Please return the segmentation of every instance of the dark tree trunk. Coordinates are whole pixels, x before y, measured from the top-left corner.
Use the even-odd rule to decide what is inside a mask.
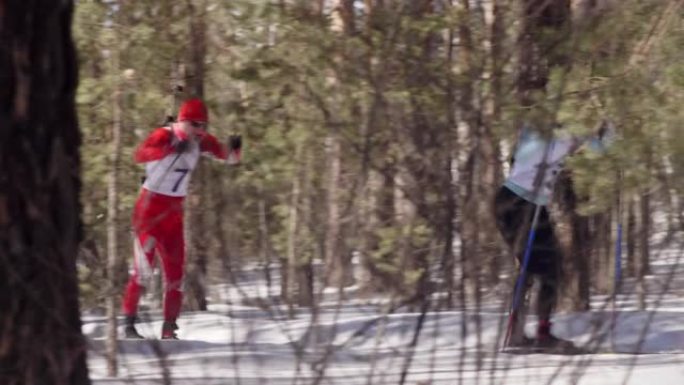
[[[187,294],[185,298],[186,305],[191,311],[207,311],[207,295],[205,287],[207,277],[208,251],[208,232],[206,217],[210,210],[205,207],[209,193],[206,183],[209,172],[209,166],[204,162],[200,162],[195,172],[194,181],[187,204],[187,216],[189,225],[186,231],[188,256],[187,275],[185,280]],[[190,36],[192,42],[189,53],[189,71],[187,80],[188,92],[191,97],[204,98],[204,89],[206,45],[206,0],[188,2]]]
[[[636,277],[638,268],[637,267],[636,246],[637,242],[635,205],[634,201],[631,197],[627,203],[627,214],[626,245],[627,263],[626,272],[628,277]]]
[[[369,73],[369,83],[373,88],[373,97],[366,121],[360,128],[360,135],[363,139],[362,164],[363,181],[361,189],[361,223],[357,230],[361,238],[361,265],[362,273],[361,292],[365,294],[389,291],[395,279],[392,275],[379,268],[379,264],[391,261],[389,253],[373,256],[380,248],[377,228],[389,228],[393,226],[396,218],[396,209],[394,204],[395,176],[395,168],[392,160],[385,158],[379,160],[380,164],[375,167],[377,172],[371,172],[374,152],[386,152],[389,148],[389,140],[386,135],[378,135],[377,133],[391,132],[388,116],[389,116],[390,104],[385,98],[387,83],[387,71],[383,71],[391,61],[387,58],[377,58],[377,52],[369,51],[364,61]],[[364,37],[376,33],[385,40],[387,32],[386,27],[378,18],[384,12],[383,5],[374,0],[363,0],[367,15],[363,31]],[[377,60],[378,64],[372,64]]]
[[[342,152],[340,134],[337,129],[332,128],[326,140],[326,154],[328,158],[327,173],[328,180],[327,203],[327,223],[325,241],[326,284],[331,287],[345,287],[352,283],[350,273],[351,269],[350,262],[343,253],[341,242],[342,225],[341,212],[342,168]]]
[[[610,213],[603,213],[596,216],[596,227],[593,232],[593,244],[595,245],[596,259],[597,264],[594,270],[595,282],[596,289],[599,293],[608,294],[611,292],[613,285],[612,277],[614,272],[614,264],[613,255],[611,252],[612,243],[611,234],[611,230],[612,219]]]
[[[650,274],[650,246],[649,242],[651,233],[650,226],[650,218],[651,212],[649,192],[644,191],[639,198],[639,220],[638,243],[637,266],[637,284],[638,306],[640,310],[646,309],[647,303],[646,298],[648,293],[645,281],[646,275]]]
[[[502,114],[503,102],[505,97],[503,84],[505,76],[504,69],[506,62],[505,56],[506,52],[505,42],[506,36],[506,16],[509,4],[509,0],[493,0],[492,9],[493,18],[491,28],[491,46],[490,50],[491,64],[492,111],[491,121],[495,127],[502,123]]]
[[[327,222],[325,240],[325,264],[326,286],[342,288],[353,284],[351,260],[344,249],[344,245],[342,241],[342,235],[345,230],[342,217],[342,207],[343,175],[344,167],[342,145],[342,134],[338,128],[332,125],[332,118],[329,112],[324,111],[325,119],[329,126],[329,130],[326,139],[326,154],[328,158],[327,171],[328,184],[327,199]],[[347,39],[355,33],[354,0],[337,0],[334,4],[336,11],[333,18],[333,28],[342,34]],[[347,63],[339,56],[336,60],[346,67]],[[334,82],[342,83],[346,79],[337,77]]]
[[[651,274],[650,261],[650,243],[649,243],[651,235],[651,202],[649,192],[643,192],[640,198],[640,220],[639,243],[639,275],[642,276]]]
[[[120,223],[119,216],[119,198],[120,170],[122,147],[122,116],[121,79],[116,77],[112,97],[112,137],[107,194],[107,278],[109,286],[106,301],[107,325],[107,341],[106,345],[107,365],[107,372],[110,377],[116,377],[118,373],[118,328],[117,321],[120,310],[120,302],[118,296],[122,287],[120,283],[121,279],[119,272],[122,271],[119,244]],[[112,55],[111,59],[112,73],[121,74],[120,61],[119,31],[113,30],[113,36]]]
[[[548,134],[558,112],[546,106],[547,87],[551,71],[560,68],[568,68],[569,64],[562,44],[568,40],[570,30],[571,14],[570,0],[521,0],[522,10],[522,28],[519,37],[519,67],[516,87],[518,102],[523,108],[524,115],[518,124],[527,123]],[[570,285],[565,287],[573,292],[572,307],[585,309],[589,307],[588,274],[589,249],[585,245],[589,243],[588,219],[579,217],[576,213],[577,197],[573,190],[571,175],[558,181],[556,187],[559,199],[558,203],[562,210],[557,219],[559,229],[564,228],[569,230],[563,234],[559,234],[564,239],[563,248]]]
[[[297,302],[298,306],[311,307],[315,306],[314,279],[314,274],[313,261],[315,253],[314,247],[311,246],[311,242],[306,241],[302,251],[297,268],[297,283],[298,289]],[[307,231],[305,239],[309,238],[312,230],[312,225],[315,221],[313,216],[315,208],[311,193],[315,190],[314,181],[314,156],[313,151],[309,150],[314,146],[305,146],[304,154],[303,187],[303,207],[302,212],[303,222],[307,225],[302,229]]]
[[[478,75],[479,68],[476,68],[475,51],[472,32],[470,26],[471,15],[470,4],[469,0],[460,0],[464,19],[461,23],[459,29],[459,39],[461,47],[459,52],[463,74],[467,80],[462,83],[459,105],[462,115],[462,119],[468,130],[467,148],[468,156],[461,173],[461,181],[462,189],[461,196],[462,218],[460,222],[461,250],[462,289],[468,288],[472,292],[477,294],[475,287],[479,286],[480,276],[480,270],[476,260],[479,253],[482,239],[481,234],[482,223],[479,214],[479,207],[478,185],[481,162],[480,156],[481,150],[480,146],[481,140],[480,132],[481,122],[481,112],[477,110],[474,98],[475,80]],[[465,302],[460,305],[465,307]]]
[[[293,177],[290,201],[290,205],[288,209],[287,230],[287,241],[286,258],[282,264],[281,296],[288,305],[290,316],[294,316],[294,306],[296,303],[298,286],[297,281],[299,277],[297,269],[299,265],[299,253],[301,249],[300,235],[301,231],[301,219],[300,204],[302,192],[302,174],[301,169],[304,149],[302,145],[298,145],[295,151],[295,161],[296,167]]]
[[[578,198],[574,190],[569,173],[565,172],[560,176],[556,190],[556,195],[558,199],[560,212],[564,223],[559,226],[557,233],[563,246],[565,256],[564,261],[565,282],[563,286],[564,292],[569,294],[567,308],[576,311],[588,311],[590,307],[590,244],[586,242],[590,237],[589,218],[578,215],[576,211],[578,203]],[[563,231],[564,227],[571,231]]]
[[[81,332],[76,265],[77,248],[82,235],[79,198],[80,188],[80,169],[79,148],[81,141],[75,109],[75,91],[77,83],[77,62],[71,35],[72,1],[39,1],[35,2],[3,2],[0,11],[0,75],[2,79],[0,90],[0,235],[0,290],[3,294],[0,298],[0,383],[7,385],[69,385],[89,384],[86,362],[86,344]]]
[[[566,28],[571,18],[570,0],[521,0],[523,8],[522,21],[522,29],[519,39],[519,67],[517,83],[517,90],[519,102],[523,107],[530,107],[539,103],[545,92],[551,68],[566,65],[566,61],[559,46],[568,36]],[[546,111],[537,110],[532,112],[544,121]]]
[[[443,249],[440,264],[444,280],[443,289],[447,293],[442,304],[449,309],[454,308],[454,294],[456,287],[455,277],[456,259],[454,247],[454,240],[456,231],[458,190],[452,169],[454,165],[454,160],[458,158],[458,141],[456,115],[456,99],[455,92],[456,88],[454,76],[448,76],[447,80],[448,88],[445,94],[445,103],[447,114],[447,122],[446,131],[442,180],[442,189],[445,203],[440,236],[443,243]],[[451,69],[455,61],[454,38],[456,32],[454,28],[450,28],[447,35],[446,48],[447,55],[445,67]]]
[[[639,197],[639,225],[638,230],[637,283],[638,305],[640,310],[645,310],[647,303],[646,298],[648,293],[645,281],[646,276],[650,274],[650,259],[651,219],[651,193],[647,187],[643,187]],[[648,173],[647,176],[650,177],[653,169],[654,163],[653,148],[647,145],[645,156],[646,169]]]
[[[444,288],[447,294],[444,300],[444,306],[449,309],[454,308],[454,292],[456,288],[455,281],[455,272],[456,262],[454,250],[454,236],[456,228],[456,211],[457,207],[456,196],[456,189],[452,172],[452,167],[453,157],[450,155],[446,157],[444,166],[444,182],[445,204],[443,222],[443,229],[442,233],[443,245],[442,257],[440,263],[442,270],[444,282]],[[450,152],[452,147],[451,139],[448,146]]]

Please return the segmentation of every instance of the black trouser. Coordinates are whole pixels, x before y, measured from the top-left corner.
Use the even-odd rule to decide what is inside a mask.
[[[523,290],[527,291],[532,282],[531,277],[536,277],[541,281],[537,303],[537,312],[540,320],[549,321],[557,300],[559,282],[561,274],[562,254],[547,209],[542,206],[536,229],[536,233],[529,259],[527,270],[527,280],[524,285]],[[495,201],[495,212],[498,228],[507,244],[511,247],[516,258],[522,264],[529,232],[536,205],[518,196],[505,186],[498,191]]]

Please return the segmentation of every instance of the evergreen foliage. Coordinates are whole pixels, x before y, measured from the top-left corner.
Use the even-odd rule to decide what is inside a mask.
[[[681,131],[684,77],[682,13],[671,1],[634,0],[598,2],[596,10],[573,6],[574,18],[553,49],[562,65],[551,69],[547,94],[534,96],[535,104],[522,109],[514,90],[520,64],[517,54],[522,2],[498,1],[500,14],[482,2],[388,1],[324,2],[329,5],[320,12],[314,2],[224,1],[208,0],[197,3],[207,10],[206,100],[210,108],[212,133],[222,138],[241,133],[245,144],[243,164],[238,170],[212,163],[212,177],[193,181],[213,185],[207,222],[226,224],[211,233],[210,259],[225,262],[218,245],[226,244],[231,258],[223,265],[235,268],[251,262],[263,264],[285,260],[289,246],[296,247],[297,266],[322,260],[326,269],[314,279],[321,283],[333,265],[325,261],[331,199],[339,203],[340,252],[347,261],[357,254],[367,274],[360,284],[371,292],[397,292],[407,296],[427,294],[436,283],[447,285],[453,275],[484,280],[489,268],[511,264],[499,246],[489,214],[490,198],[499,182],[522,120],[534,120],[539,111],[552,114],[575,134],[588,135],[605,120],[617,127],[612,146],[604,153],[586,151],[569,161],[582,215],[606,213],[615,208],[618,192],[624,202],[634,202],[645,193],[652,196],[651,204],[670,217],[670,228],[681,229],[684,178],[684,138]],[[124,83],[124,141],[120,196],[122,217],[129,219],[142,171],[131,161],[135,145],[153,128],[161,124],[172,106],[171,86],[181,78],[176,69],[188,61],[189,15],[186,3],[168,0],[124,2],[83,0],[76,7],[74,34],[79,48],[81,75],[78,104],[83,137],[83,200],[87,237],[96,245],[104,244],[104,224],[113,85],[117,77]],[[104,261],[84,263],[83,283],[97,300],[96,279],[103,278]],[[334,141],[339,141],[341,167],[335,195],[330,193]],[[108,60],[115,50],[120,54],[120,69],[112,69]],[[120,223],[122,239],[128,239],[129,223]],[[122,38],[114,46],[110,35],[115,28]],[[476,223],[477,242],[469,234],[471,223]],[[504,26],[499,36],[493,32],[495,21]],[[129,256],[130,244],[123,243],[121,253]],[[557,36],[542,30],[540,39]],[[466,245],[459,252],[453,245],[460,241]],[[290,227],[293,213],[298,213],[294,229]],[[215,272],[211,279],[226,279]],[[219,196],[226,200],[218,209]]]

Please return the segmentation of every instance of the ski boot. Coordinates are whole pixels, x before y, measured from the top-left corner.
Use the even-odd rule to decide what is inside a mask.
[[[137,329],[135,328],[135,324],[137,317],[135,316],[126,316],[125,320],[125,324],[124,335],[126,339],[144,339],[144,337],[138,333]]]
[[[162,326],[162,330],[161,339],[164,340],[178,340],[178,338],[176,334],[176,329],[177,331],[178,327],[175,321],[164,321],[163,325]]]

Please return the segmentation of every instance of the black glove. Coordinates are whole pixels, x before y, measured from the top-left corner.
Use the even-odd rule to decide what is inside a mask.
[[[242,145],[241,140],[241,136],[239,135],[231,135],[229,138],[228,143],[229,141],[228,146],[231,151],[238,150],[240,150]]]
[[[190,144],[189,140],[179,140],[175,142],[174,147],[175,152],[181,154],[181,153],[185,153],[188,149]]]

